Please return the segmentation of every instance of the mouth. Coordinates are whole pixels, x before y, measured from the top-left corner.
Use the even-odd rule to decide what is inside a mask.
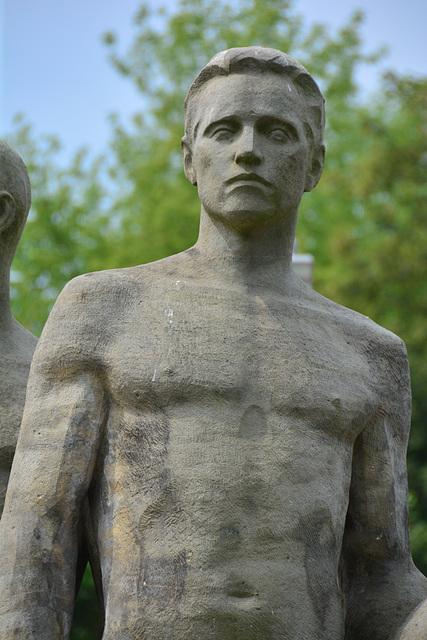
[[[244,174],[239,174],[233,177],[226,181],[226,184],[229,185],[239,183],[249,183],[248,186],[252,183],[260,184],[267,187],[271,187],[271,183],[266,180],[262,177],[255,173],[242,173]]]

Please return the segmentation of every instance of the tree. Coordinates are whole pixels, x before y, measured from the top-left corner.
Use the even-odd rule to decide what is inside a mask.
[[[19,115],[15,120],[17,128],[7,141],[23,157],[29,172],[32,188],[32,206],[23,237],[16,254],[11,275],[11,294],[13,310],[21,322],[36,334],[40,333],[54,300],[69,279],[84,272],[103,268],[108,254],[108,236],[111,231],[111,222],[106,209],[106,191],[102,184],[101,175],[104,159],[98,159],[89,166],[84,149],[78,152],[69,167],[60,170],[55,161],[60,150],[60,142],[54,136],[43,136],[36,141],[29,126]]]

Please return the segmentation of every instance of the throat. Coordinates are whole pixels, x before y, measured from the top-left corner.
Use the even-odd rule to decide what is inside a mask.
[[[199,237],[196,244],[191,251],[197,256],[197,260],[203,262],[209,270],[214,272],[224,281],[228,281],[233,284],[241,283],[267,287],[273,287],[289,282],[293,279],[292,263],[292,253],[295,236],[296,215],[291,219],[282,220],[278,223],[256,228],[250,232],[242,233],[231,226],[208,215],[202,208]]]

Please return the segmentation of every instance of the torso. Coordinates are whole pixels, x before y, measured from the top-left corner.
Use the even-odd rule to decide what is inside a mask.
[[[376,399],[368,380],[372,379],[369,362],[357,345],[314,297],[297,304],[279,295],[236,288],[228,289],[150,273],[150,285],[133,291],[121,302],[120,331],[114,332],[103,358],[111,405],[91,492],[91,504],[102,567],[106,617],[104,640],[202,640],[341,640],[344,634],[342,605],[338,579],[338,566],[347,507],[353,442],[375,408]]]

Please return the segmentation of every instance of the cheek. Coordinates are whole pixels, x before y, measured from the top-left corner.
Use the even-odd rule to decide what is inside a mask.
[[[213,175],[221,175],[224,171],[227,161],[227,152],[222,148],[215,145],[211,145],[206,149],[204,145],[200,145],[198,149],[195,150],[194,155],[194,164],[198,173],[202,173],[206,171]]]
[[[212,158],[205,154],[201,153],[194,156],[194,164],[197,176],[198,176],[198,180],[202,180],[205,175],[211,173]]]
[[[279,171],[278,179],[294,185],[305,183],[306,154],[298,149],[288,154],[278,163]]]

